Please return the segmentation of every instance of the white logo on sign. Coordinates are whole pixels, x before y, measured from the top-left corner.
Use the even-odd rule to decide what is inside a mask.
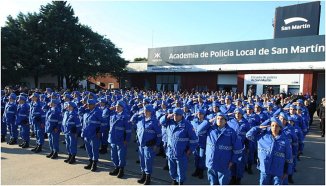
[[[307,22],[308,22],[308,20],[304,18],[300,17],[294,17],[286,19],[285,18],[284,22],[286,25],[291,23],[294,22],[300,21]]]
[[[160,53],[154,53],[154,59],[158,59],[161,58],[160,55]]]

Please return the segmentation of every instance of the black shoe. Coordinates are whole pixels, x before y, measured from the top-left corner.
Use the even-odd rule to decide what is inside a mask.
[[[38,153],[42,151],[42,145],[39,145],[35,151],[33,152]]]
[[[26,142],[25,141],[23,142],[20,144],[19,143],[19,147],[25,146],[24,145]]]
[[[72,155],[72,156],[68,163],[70,164],[74,164],[76,162],[75,157],[75,155]]]
[[[253,174],[252,169],[252,165],[248,165],[247,170],[248,174],[252,175]]]
[[[82,145],[78,147],[81,149],[85,149],[85,144]]]
[[[169,170],[168,161],[166,159],[165,167],[164,165],[163,170]]]
[[[324,137],[324,134],[322,134],[321,137]]]
[[[56,152],[55,151],[51,157],[51,159],[57,159],[58,157],[58,153]]]
[[[31,151],[35,152],[39,145],[38,144],[35,148],[31,149]]]
[[[203,179],[204,177],[204,169],[199,169],[198,179],[199,177],[199,179]]]
[[[193,172],[191,176],[196,177],[199,175],[199,169],[197,167],[194,172]]]
[[[146,178],[144,184],[145,185],[149,185],[151,181],[151,175],[150,174],[146,174]]]
[[[84,169],[89,169],[87,170],[91,169],[93,162],[93,160],[91,159],[89,159],[89,164],[86,166],[84,166]]]
[[[107,145],[102,145],[100,150],[99,151],[100,154],[104,154],[108,153],[107,149]]]
[[[97,162],[99,161],[95,160],[94,160],[92,164],[91,171],[94,172],[97,170]]]
[[[62,144],[66,144],[66,143],[65,139],[63,142],[62,140]]]
[[[70,160],[72,156],[70,153],[68,157],[67,158],[67,159],[64,160],[65,163],[68,163]]]
[[[23,148],[28,148],[29,147],[29,143],[26,142],[22,147]]]
[[[109,175],[114,176],[118,175],[119,171],[119,168],[115,168],[114,170],[109,172]]]
[[[5,135],[1,135],[1,142],[6,142],[5,137]]]
[[[173,180],[171,184],[172,185],[178,185],[178,182],[175,180]]]
[[[136,160],[136,163],[139,164],[141,162],[138,160]]]
[[[145,172],[142,172],[141,178],[136,181],[141,184],[145,182],[146,176]]]
[[[17,140],[15,139],[10,139],[9,143],[7,144],[12,145],[13,145],[17,144]]]
[[[234,176],[232,176],[230,181],[229,185],[235,185],[236,183],[236,177]]]
[[[124,168],[120,168],[119,171],[118,176],[117,174],[117,178],[122,178],[124,175]]]
[[[294,183],[293,179],[293,175],[289,175],[288,178],[288,182],[292,184]]]
[[[46,155],[47,158],[51,158],[51,157],[54,153],[54,151],[50,151],[52,152],[48,155]]]
[[[241,178],[237,178],[236,181],[236,185],[241,185]]]
[[[34,138],[35,137],[35,133],[33,132],[31,132],[30,137]]]
[[[44,139],[48,139],[48,134],[46,132],[44,135]]]
[[[183,182],[179,182],[178,181],[179,185],[183,185]]]

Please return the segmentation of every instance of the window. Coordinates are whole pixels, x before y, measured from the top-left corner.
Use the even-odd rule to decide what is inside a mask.
[[[180,85],[181,79],[181,77],[180,76],[172,75],[157,75],[156,78],[156,87],[158,91],[162,90],[163,91],[174,91],[175,84],[176,84]],[[181,87],[179,86],[178,86],[179,88]]]
[[[272,95],[279,94],[280,92],[280,85],[263,85],[263,94],[267,94],[267,93]]]
[[[247,85],[246,89],[247,87],[246,91],[247,89],[247,94],[245,95],[252,97],[250,96],[255,96],[256,95],[257,85],[253,84],[247,84]]]
[[[300,85],[288,85],[288,93],[294,94],[298,94],[300,91]]]
[[[109,89],[114,89],[114,83],[109,83],[108,86]]]
[[[55,84],[53,83],[40,83],[40,87],[43,91],[44,90],[47,88],[54,88],[55,86]]]

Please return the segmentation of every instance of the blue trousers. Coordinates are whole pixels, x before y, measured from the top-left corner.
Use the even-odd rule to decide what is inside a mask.
[[[177,159],[170,157],[168,157],[169,173],[172,179],[177,181],[178,182],[184,182],[186,180],[186,176],[187,166],[188,161],[186,156],[184,156]]]
[[[47,134],[49,134],[49,142],[50,150],[55,152],[59,152],[59,140],[60,134],[59,130],[58,132],[51,131],[53,132]]]
[[[75,155],[77,154],[77,134],[74,134],[68,133],[66,134],[65,135],[66,148],[68,153],[68,154]]]
[[[43,145],[44,143],[44,137],[45,131],[44,124],[42,128],[40,124],[35,124],[34,127],[34,129],[36,133],[36,144],[39,145]]]
[[[257,146],[256,142],[249,141],[249,148],[248,159],[247,163],[251,165],[252,164],[255,162],[255,153],[257,150]]]
[[[275,176],[271,175],[261,172],[260,175],[260,185],[280,185],[282,184],[282,180],[281,176]]]
[[[204,169],[205,167],[205,149],[201,148],[198,147],[196,150],[196,152],[194,156],[195,163],[195,167],[200,169]]]
[[[14,123],[7,123],[8,129],[9,127],[10,139],[14,139],[17,140],[18,136],[18,125],[17,125]]]
[[[123,143],[121,144],[115,144],[111,143],[111,159],[114,164],[115,167],[117,168],[121,168],[125,167],[126,163],[126,153],[127,149],[125,145]]]
[[[231,175],[236,177],[238,178],[242,178],[244,173],[245,167],[247,160],[247,155],[244,151],[241,156],[240,162],[233,164],[233,166],[231,168]]]
[[[219,185],[217,184],[224,185],[228,185],[230,181],[230,177],[231,173],[229,169],[226,170],[222,172],[216,171],[212,169],[209,168],[207,171],[208,180],[211,186],[212,185]]]
[[[7,133],[7,124],[5,122],[1,121],[1,135],[6,135]]]
[[[98,136],[95,136],[91,138],[84,138],[85,144],[85,146],[90,160],[91,159],[95,161],[98,161],[99,155],[99,138],[96,137]]]
[[[30,132],[30,125],[28,124],[22,124],[20,128],[20,135],[23,140],[24,141],[28,143],[29,143],[30,139],[30,134],[29,136]]]
[[[152,174],[153,161],[156,155],[152,147],[143,146],[145,147],[143,147],[139,146],[139,150],[138,151],[140,163],[141,169],[141,171],[146,173],[147,174]]]
[[[101,145],[108,145],[108,130],[104,130],[101,134]]]

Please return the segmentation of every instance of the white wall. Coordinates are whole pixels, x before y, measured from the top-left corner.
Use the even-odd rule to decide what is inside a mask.
[[[41,76],[40,75],[39,80],[38,84],[39,83],[37,87],[40,87],[40,84],[43,83],[54,83],[56,87],[58,85],[57,82],[57,76],[45,75],[46,76]],[[34,81],[34,77],[25,77],[21,79],[21,82],[25,82],[29,88],[36,88]]]
[[[218,74],[217,79],[217,84],[220,85],[237,85],[237,74]]]

